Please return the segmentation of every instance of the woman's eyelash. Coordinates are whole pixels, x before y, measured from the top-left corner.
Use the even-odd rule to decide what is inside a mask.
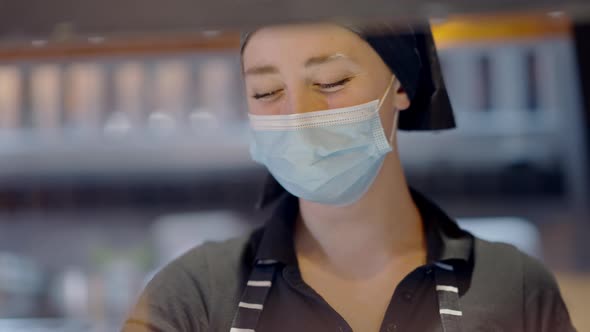
[[[254,94],[252,97],[256,99],[260,99],[270,97],[281,91],[282,90],[277,90],[266,93]]]
[[[328,83],[324,84],[320,83],[315,84],[319,87],[323,89],[327,89],[343,85],[350,81],[352,78],[349,77],[333,83]]]
[[[352,77],[349,77],[336,82],[322,84],[324,83],[316,83],[315,85],[322,89],[328,89],[344,85],[352,79]],[[271,97],[275,95],[281,91],[283,89],[279,89],[279,90],[272,91],[267,93],[257,93],[252,96],[252,98],[257,99],[261,99]]]

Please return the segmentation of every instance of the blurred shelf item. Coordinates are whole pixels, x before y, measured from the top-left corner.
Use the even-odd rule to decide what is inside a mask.
[[[483,20],[481,30],[469,31],[473,18],[465,23],[443,23],[436,28],[445,46],[440,50],[441,63],[449,95],[455,111],[457,126],[455,130],[436,133],[399,133],[399,143],[401,157],[411,177],[439,192],[482,194],[493,192],[500,195],[552,195],[561,197],[575,205],[583,204],[588,195],[585,183],[588,177],[584,136],[589,129],[583,125],[575,50],[570,34],[565,34],[568,23],[559,23],[557,28],[540,29],[544,23],[535,24],[524,17],[520,25],[514,22],[515,36],[511,37],[507,31],[494,31],[495,23]],[[472,42],[477,35],[481,42]],[[505,20],[513,21],[514,17]]]
[[[112,326],[109,328],[102,326],[93,325],[91,322],[57,318],[23,318],[15,319],[0,319],[0,332],[99,332],[116,331],[120,326]]]
[[[0,322],[2,318],[11,317],[25,317],[32,315],[38,314],[42,311],[41,304],[44,294],[44,286],[47,276],[39,264],[30,258],[7,252],[0,252]],[[3,331],[1,327],[0,331]]]
[[[65,41],[50,39],[29,41],[25,40],[5,41],[0,40],[0,61],[39,61],[51,59],[55,60],[64,59],[112,56],[138,56],[145,55],[160,56],[170,54],[178,54],[197,51],[206,52],[221,52],[231,50],[237,50],[239,46],[239,32],[226,31],[211,35],[206,32],[200,32],[173,34],[158,33],[147,36],[117,36],[106,38],[100,43],[93,43],[91,38],[77,38]]]
[[[509,14],[452,16],[442,22],[434,22],[432,27],[435,40],[439,48],[446,48],[464,46],[471,46],[481,44],[518,42],[524,40],[556,38],[568,38],[572,31],[572,19],[563,12],[555,11],[546,13],[515,13]]]
[[[102,176],[121,178],[127,176],[139,177],[152,174],[203,174],[219,172],[226,170],[254,169],[259,167],[249,157],[247,141],[247,134],[242,126],[242,131],[218,131],[217,135],[190,134],[178,135],[162,138],[155,135],[144,135],[128,136],[123,139],[103,139],[92,137],[81,138],[74,135],[69,139],[56,142],[48,142],[41,139],[23,136],[8,140],[5,136],[0,146],[0,180],[4,183],[18,182],[26,179],[53,178],[58,181],[67,177],[80,180],[81,177],[98,178]]]
[[[75,54],[66,59],[42,58],[0,62],[0,179],[4,184],[31,179],[98,178],[119,177],[151,177],[155,174],[194,174],[210,172],[221,172],[228,169],[249,169],[255,167],[248,156],[246,110],[241,93],[239,61],[236,55],[223,51],[212,53],[196,53],[195,48],[179,53],[161,53],[156,43],[143,50],[141,56],[126,54],[114,56],[112,48],[105,48],[110,57],[101,57],[96,54],[83,58],[76,58]],[[221,32],[209,38],[224,38]]]

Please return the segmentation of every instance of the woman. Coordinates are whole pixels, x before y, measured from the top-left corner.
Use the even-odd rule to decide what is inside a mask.
[[[510,246],[480,240],[463,231],[435,205],[407,186],[396,146],[396,129],[423,130],[452,128],[454,123],[430,34],[384,26],[375,32],[333,24],[307,24],[264,27],[248,35],[242,44],[242,59],[252,133],[251,152],[254,159],[267,167],[273,176],[265,192],[264,204],[278,199],[274,215],[263,228],[246,237],[219,243],[210,243],[194,249],[167,266],[150,282],[124,327],[124,331],[283,331],[574,331],[554,278],[541,264]]]

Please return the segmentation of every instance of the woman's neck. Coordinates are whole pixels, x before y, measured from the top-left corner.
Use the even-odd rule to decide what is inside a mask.
[[[296,224],[295,241],[295,248],[298,258],[333,269],[341,273],[350,274],[351,277],[369,275],[375,270],[394,263],[398,259],[402,260],[409,256],[426,255],[424,235],[420,214],[413,201],[406,182],[401,164],[396,153],[390,153],[386,158],[378,176],[366,194],[358,201],[350,205],[341,207],[318,204],[300,199],[300,214]]]

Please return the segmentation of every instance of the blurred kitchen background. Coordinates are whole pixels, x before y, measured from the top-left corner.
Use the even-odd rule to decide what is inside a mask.
[[[149,34],[113,37],[98,34],[77,38],[75,25],[66,21],[55,26],[50,36],[25,39],[14,33],[0,42],[0,332],[37,331],[116,331],[142,288],[154,272],[182,252],[207,240],[218,240],[244,233],[263,222],[267,212],[254,209],[266,171],[249,160],[247,114],[240,76],[239,34],[231,30],[205,30],[189,33]],[[400,149],[411,185],[431,196],[466,228],[485,238],[512,243],[542,260],[556,274],[578,331],[590,331],[587,308],[590,303],[590,189],[590,95],[582,92],[590,90],[590,28],[582,22],[575,22],[561,10],[528,14],[472,15],[433,21],[444,74],[458,122],[458,129],[442,133],[400,133]]]

